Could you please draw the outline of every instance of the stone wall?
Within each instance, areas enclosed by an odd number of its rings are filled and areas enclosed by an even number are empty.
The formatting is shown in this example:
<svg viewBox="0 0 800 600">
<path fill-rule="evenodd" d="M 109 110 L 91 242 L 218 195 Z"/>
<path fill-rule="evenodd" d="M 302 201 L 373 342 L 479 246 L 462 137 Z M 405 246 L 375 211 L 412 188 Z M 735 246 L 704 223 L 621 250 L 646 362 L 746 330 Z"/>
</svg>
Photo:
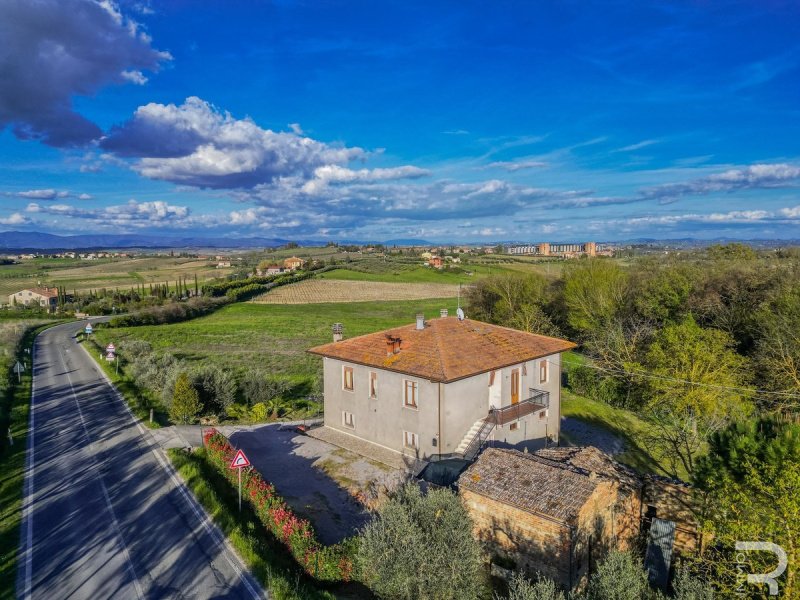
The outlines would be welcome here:
<svg viewBox="0 0 800 600">
<path fill-rule="evenodd" d="M 655 477 L 646 477 L 644 482 L 643 499 L 643 515 L 646 526 L 653 515 L 658 518 L 675 522 L 676 526 L 674 549 L 678 554 L 686 554 L 695 551 L 698 547 L 700 538 L 699 533 L 699 526 L 694 505 L 692 499 L 692 488 L 685 484 Z M 648 507 L 655 508 L 655 514 L 648 514 Z"/>
<path fill-rule="evenodd" d="M 459 493 L 474 524 L 474 534 L 486 553 L 496 560 L 513 561 L 515 569 L 523 571 L 530 577 L 534 577 L 538 573 L 552 579 L 567 589 L 571 583 L 570 570 L 571 530 L 565 524 L 543 518 L 507 504 L 496 501 L 462 488 Z"/>
</svg>

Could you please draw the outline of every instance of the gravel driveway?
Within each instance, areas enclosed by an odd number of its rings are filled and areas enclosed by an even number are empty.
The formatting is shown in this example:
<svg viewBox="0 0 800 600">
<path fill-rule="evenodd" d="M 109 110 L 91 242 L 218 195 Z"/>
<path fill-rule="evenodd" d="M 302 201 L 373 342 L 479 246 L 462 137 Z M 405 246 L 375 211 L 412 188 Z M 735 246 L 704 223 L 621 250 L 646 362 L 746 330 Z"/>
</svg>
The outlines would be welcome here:
<svg viewBox="0 0 800 600">
<path fill-rule="evenodd" d="M 253 465 L 266 479 L 274 484 L 278 492 L 297 513 L 311 521 L 321 541 L 326 544 L 335 543 L 353 534 L 370 519 L 370 514 L 349 490 L 364 490 L 372 481 L 376 486 L 389 485 L 399 474 L 381 465 L 317 439 L 297 434 L 278 423 L 228 433 L 232 445 L 243 450 Z"/>
</svg>

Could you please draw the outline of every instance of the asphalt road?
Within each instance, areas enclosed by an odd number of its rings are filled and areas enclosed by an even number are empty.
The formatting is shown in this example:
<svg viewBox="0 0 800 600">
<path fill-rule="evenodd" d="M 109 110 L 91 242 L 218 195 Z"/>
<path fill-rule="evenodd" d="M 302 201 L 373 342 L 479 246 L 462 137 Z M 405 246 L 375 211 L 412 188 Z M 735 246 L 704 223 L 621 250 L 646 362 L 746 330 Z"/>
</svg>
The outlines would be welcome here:
<svg viewBox="0 0 800 600">
<path fill-rule="evenodd" d="M 130 414 L 112 386 L 72 336 L 82 327 L 79 322 L 51 328 L 38 336 L 34 351 L 34 383 L 28 451 L 17 594 L 21 598 L 61 599 L 212 598 L 264 598 L 264 593 L 225 544 L 221 535 L 167 465 L 166 458 Z"/>
</svg>

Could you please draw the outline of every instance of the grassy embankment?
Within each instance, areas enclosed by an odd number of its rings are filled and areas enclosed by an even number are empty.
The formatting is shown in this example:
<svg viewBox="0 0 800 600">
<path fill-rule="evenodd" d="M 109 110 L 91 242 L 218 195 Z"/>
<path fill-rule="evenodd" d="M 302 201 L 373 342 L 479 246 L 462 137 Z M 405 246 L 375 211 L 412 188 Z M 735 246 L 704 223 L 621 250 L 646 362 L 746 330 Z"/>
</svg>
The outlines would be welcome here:
<svg viewBox="0 0 800 600">
<path fill-rule="evenodd" d="M 288 554 L 285 547 L 264 528 L 247 502 L 243 503 L 242 512 L 238 512 L 237 492 L 204 458 L 204 451 L 200 450 L 190 454 L 175 449 L 167 451 L 173 465 L 187 485 L 254 575 L 276 600 L 316 600 L 340 598 L 370 598 L 369 594 L 357 584 L 344 585 L 332 591 L 322 590 L 300 570 Z"/>
<path fill-rule="evenodd" d="M 32 350 L 34 339 L 40 331 L 55 324 L 51 323 L 29 329 L 23 334 L 15 349 L 11 349 L 12 359 L 3 371 L 2 376 L 9 377 L 9 382 L 13 382 L 0 397 L 0 422 L 2 426 L 0 446 L 0 600 L 15 598 L 15 591 L 17 559 L 22 512 L 22 502 L 32 378 L 30 356 L 26 350 Z M 20 384 L 10 370 L 17 360 L 24 363 L 26 368 Z M 13 445 L 9 446 L 6 438 L 8 426 L 13 438 Z"/>
</svg>

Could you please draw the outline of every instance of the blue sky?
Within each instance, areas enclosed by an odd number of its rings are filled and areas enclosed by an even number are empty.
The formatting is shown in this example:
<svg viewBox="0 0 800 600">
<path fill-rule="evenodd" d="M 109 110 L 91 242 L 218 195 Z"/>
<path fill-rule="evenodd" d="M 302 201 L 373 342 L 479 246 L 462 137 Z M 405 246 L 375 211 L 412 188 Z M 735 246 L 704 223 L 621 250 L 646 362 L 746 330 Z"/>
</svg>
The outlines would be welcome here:
<svg viewBox="0 0 800 600">
<path fill-rule="evenodd" d="M 119 232 L 330 240 L 418 238 L 469 242 L 655 238 L 800 238 L 800 4 L 788 2 L 569 2 L 255 2 L 96 2 L 92 0 L 0 0 L 0 230 L 33 230 L 64 234 Z"/>
</svg>

